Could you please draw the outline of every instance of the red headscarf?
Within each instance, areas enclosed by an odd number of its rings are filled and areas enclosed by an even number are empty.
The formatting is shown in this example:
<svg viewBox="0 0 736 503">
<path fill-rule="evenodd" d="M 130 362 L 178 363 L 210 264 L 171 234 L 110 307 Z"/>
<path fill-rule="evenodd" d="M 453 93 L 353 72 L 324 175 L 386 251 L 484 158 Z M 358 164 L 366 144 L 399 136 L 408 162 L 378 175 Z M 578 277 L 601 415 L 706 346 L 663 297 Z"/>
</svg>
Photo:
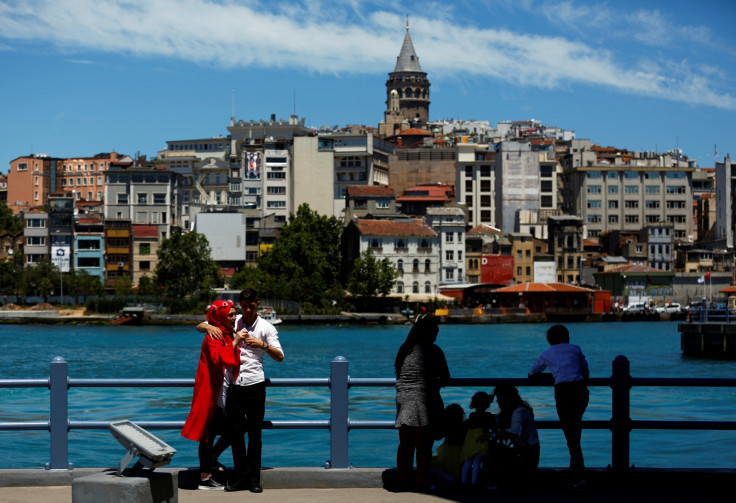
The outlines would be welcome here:
<svg viewBox="0 0 736 503">
<path fill-rule="evenodd" d="M 231 338 L 233 337 L 233 330 L 228 321 L 228 317 L 230 310 L 234 307 L 234 303 L 230 300 L 217 300 L 208 307 L 206 316 L 208 323 L 221 329 L 223 333 Z"/>
</svg>

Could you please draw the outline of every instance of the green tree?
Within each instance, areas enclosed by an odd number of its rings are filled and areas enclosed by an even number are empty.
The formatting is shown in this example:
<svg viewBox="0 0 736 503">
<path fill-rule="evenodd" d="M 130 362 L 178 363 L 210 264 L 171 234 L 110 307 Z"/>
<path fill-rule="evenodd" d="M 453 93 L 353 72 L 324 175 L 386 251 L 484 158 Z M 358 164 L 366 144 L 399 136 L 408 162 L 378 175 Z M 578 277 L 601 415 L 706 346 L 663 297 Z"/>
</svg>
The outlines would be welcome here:
<svg viewBox="0 0 736 503">
<path fill-rule="evenodd" d="M 38 293 L 44 298 L 44 302 L 48 302 L 48 298 L 50 294 L 54 291 L 54 285 L 51 280 L 47 277 L 43 277 L 39 282 L 38 287 Z"/>
<path fill-rule="evenodd" d="M 192 296 L 203 298 L 212 298 L 214 287 L 221 282 L 219 267 L 211 257 L 211 251 L 208 241 L 204 235 L 194 232 L 183 233 L 179 232 L 173 232 L 170 238 L 163 240 L 157 252 L 158 262 L 155 271 L 155 284 L 163 288 L 165 294 L 172 298 L 181 298 Z"/>
<path fill-rule="evenodd" d="M 5 201 L 0 201 L 0 231 L 7 231 L 13 234 L 23 231 L 23 224 L 21 220 L 18 216 L 13 214 L 12 210 L 10 209 Z"/>
<path fill-rule="evenodd" d="M 70 290 L 75 298 L 75 303 L 79 305 L 79 296 L 100 296 L 103 291 L 103 286 L 99 277 L 90 274 L 84 270 L 80 270 L 71 275 Z M 65 286 L 68 284 L 66 278 L 70 276 L 70 275 L 65 275 Z"/>
<path fill-rule="evenodd" d="M 269 252 L 262 256 L 258 266 L 271 278 L 267 290 L 271 295 L 285 299 L 304 301 L 316 305 L 324 305 L 332 301 L 325 292 L 330 292 L 333 297 L 336 291 L 343 292 L 339 282 L 340 258 L 339 244 L 342 228 L 341 223 L 337 218 L 320 215 L 311 209 L 308 204 L 302 204 L 290 219 L 289 223 L 281 229 L 280 235 Z"/>
<path fill-rule="evenodd" d="M 392 289 L 396 276 L 396 270 L 394 266 L 388 258 L 384 258 L 380 261 L 374 256 L 372 250 L 368 249 L 362 253 L 360 257 L 355 260 L 349 279 L 347 288 L 353 295 L 360 296 L 373 296 L 377 295 L 386 296 Z"/>
<path fill-rule="evenodd" d="M 231 277 L 228 285 L 230 289 L 239 290 L 248 287 L 256 289 L 260 295 L 272 295 L 274 280 L 262 267 L 252 267 L 248 266 L 243 268 Z"/>
</svg>

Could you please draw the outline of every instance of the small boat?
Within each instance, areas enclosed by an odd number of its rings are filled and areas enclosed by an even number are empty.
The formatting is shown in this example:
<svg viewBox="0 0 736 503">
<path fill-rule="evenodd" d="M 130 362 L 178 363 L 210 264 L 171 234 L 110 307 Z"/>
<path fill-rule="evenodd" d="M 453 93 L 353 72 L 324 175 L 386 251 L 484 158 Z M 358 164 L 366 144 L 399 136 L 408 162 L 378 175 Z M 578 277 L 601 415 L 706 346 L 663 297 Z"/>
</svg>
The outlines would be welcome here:
<svg viewBox="0 0 736 503">
<path fill-rule="evenodd" d="M 259 316 L 273 325 L 277 325 L 283 322 L 278 318 L 275 310 L 271 307 L 264 307 L 259 311 Z"/>
<path fill-rule="evenodd" d="M 119 312 L 118 317 L 112 320 L 111 323 L 120 325 L 125 324 L 140 325 L 147 316 L 143 307 L 128 306 Z"/>
</svg>

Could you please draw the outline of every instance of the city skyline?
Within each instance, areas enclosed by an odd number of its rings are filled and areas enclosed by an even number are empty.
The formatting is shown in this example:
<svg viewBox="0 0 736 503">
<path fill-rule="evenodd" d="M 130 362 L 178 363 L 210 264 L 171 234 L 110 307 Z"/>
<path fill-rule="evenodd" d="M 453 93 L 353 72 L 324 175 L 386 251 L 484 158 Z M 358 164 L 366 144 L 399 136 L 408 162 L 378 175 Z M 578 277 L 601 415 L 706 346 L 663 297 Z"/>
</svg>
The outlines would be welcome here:
<svg viewBox="0 0 736 503">
<path fill-rule="evenodd" d="M 613 2 L 551 1 L 422 2 L 352 1 L 209 2 L 204 0 L 121 1 L 0 1 L 0 60 L 3 66 L 0 172 L 7 173 L 11 159 L 37 152 L 57 157 L 87 157 L 103 151 L 154 156 L 168 141 L 226 136 L 231 114 L 238 120 L 303 117 L 309 127 L 360 124 L 377 127 L 385 109 L 385 84 L 399 54 L 407 20 L 420 64 L 431 80 L 429 120 L 452 119 L 498 121 L 536 119 L 546 125 L 575 130 L 577 137 L 624 149 L 664 152 L 678 147 L 702 167 L 712 167 L 727 154 L 736 155 L 736 142 L 730 128 L 736 107 L 736 41 L 731 25 L 736 16 L 736 4 L 707 0 L 695 7 L 683 1 Z"/>
</svg>

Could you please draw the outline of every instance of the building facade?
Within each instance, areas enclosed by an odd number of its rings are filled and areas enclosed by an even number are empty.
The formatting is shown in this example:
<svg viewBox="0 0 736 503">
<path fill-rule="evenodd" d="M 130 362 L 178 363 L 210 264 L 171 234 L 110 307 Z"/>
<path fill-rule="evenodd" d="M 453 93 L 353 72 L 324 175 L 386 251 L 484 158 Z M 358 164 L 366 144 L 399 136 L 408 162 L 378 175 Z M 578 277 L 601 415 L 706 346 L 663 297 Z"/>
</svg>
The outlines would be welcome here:
<svg viewBox="0 0 736 503">
<path fill-rule="evenodd" d="M 464 210 L 459 207 L 431 207 L 426 209 L 426 222 L 439 234 L 439 286 L 465 283 L 465 239 L 466 219 Z"/>
</svg>

